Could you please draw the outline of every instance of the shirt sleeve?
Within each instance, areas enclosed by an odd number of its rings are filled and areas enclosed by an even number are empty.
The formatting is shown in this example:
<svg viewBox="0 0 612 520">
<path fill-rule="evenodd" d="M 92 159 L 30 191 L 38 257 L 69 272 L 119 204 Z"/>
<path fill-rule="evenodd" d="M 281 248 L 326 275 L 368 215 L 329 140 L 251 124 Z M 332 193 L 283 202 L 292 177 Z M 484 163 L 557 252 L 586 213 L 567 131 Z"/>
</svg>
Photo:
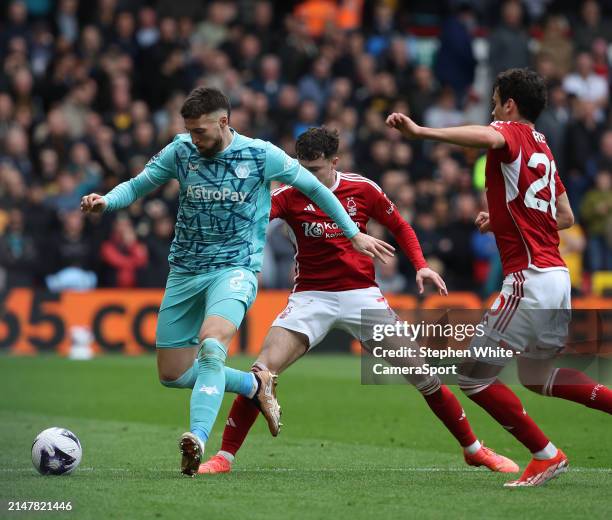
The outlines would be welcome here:
<svg viewBox="0 0 612 520">
<path fill-rule="evenodd" d="M 297 189 L 309 198 L 333 220 L 343 232 L 346 237 L 352 238 L 359 233 L 359 229 L 350 217 L 335 195 L 327 188 L 310 172 L 301 166 L 299 166 L 299 170 L 297 175 L 291 184 Z"/>
<path fill-rule="evenodd" d="M 143 171 L 135 177 L 118 185 L 103 197 L 107 203 L 106 211 L 111 211 L 127 207 L 139 198 L 146 195 L 176 176 L 175 155 L 174 143 L 170 143 L 158 153 L 152 157 L 146 165 Z"/>
<path fill-rule="evenodd" d="M 350 218 L 334 194 L 321 183 L 309 171 L 302 167 L 296 159 L 292 158 L 279 148 L 267 142 L 266 156 L 265 179 L 269 181 L 275 180 L 293 186 L 309 198 L 337 223 L 339 227 L 347 237 L 351 238 L 360 232 L 358 227 Z"/>
<path fill-rule="evenodd" d="M 371 199 L 370 216 L 390 230 L 397 242 L 412 264 L 416 271 L 423 268 L 429 267 L 423 255 L 421 247 L 415 232 L 408 222 L 404 220 L 395 206 L 382 191 L 377 187 L 371 187 Z"/>
<path fill-rule="evenodd" d="M 296 159 L 292 158 L 279 148 L 271 143 L 267 142 L 265 172 L 264 174 L 266 181 L 278 181 L 282 183 L 292 185 L 294 180 L 298 174 L 300 167 L 299 163 Z"/>
<path fill-rule="evenodd" d="M 500 133 L 505 138 L 505 146 L 498 151 L 502 154 L 502 162 L 509 163 L 515 160 L 519 151 L 519 144 L 514 126 L 504 122 L 494 121 L 489 125 Z"/>
<path fill-rule="evenodd" d="M 555 188 L 556 196 L 558 196 L 566 192 L 566 189 L 560 177 L 558 172 L 556 170 L 555 175 Z"/>
</svg>

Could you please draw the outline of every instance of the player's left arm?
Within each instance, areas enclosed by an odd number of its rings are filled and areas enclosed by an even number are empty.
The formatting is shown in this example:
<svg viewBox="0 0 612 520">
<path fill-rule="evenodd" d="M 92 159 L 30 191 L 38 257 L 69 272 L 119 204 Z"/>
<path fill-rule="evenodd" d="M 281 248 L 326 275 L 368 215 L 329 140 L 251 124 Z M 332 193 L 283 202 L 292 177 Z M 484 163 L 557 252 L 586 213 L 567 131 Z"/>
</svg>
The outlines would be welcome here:
<svg viewBox="0 0 612 520">
<path fill-rule="evenodd" d="M 385 263 L 388 256 L 393 256 L 394 248 L 385 242 L 360 232 L 358 228 L 334 194 L 327 188 L 310 172 L 301 166 L 297 160 L 290 157 L 276 146 L 269 143 L 266 155 L 266 181 L 276 180 L 293 186 L 309 198 L 328 215 L 329 215 L 349 239 L 356 250 L 368 256 L 379 259 Z"/>
<path fill-rule="evenodd" d="M 445 283 L 441 276 L 429 267 L 423 255 L 419 241 L 414 230 L 409 223 L 404 220 L 395 206 L 379 188 L 372 187 L 370 215 L 391 232 L 402 249 L 414 267 L 416 272 L 416 283 L 420 295 L 424 292 L 424 283 L 428 281 L 432 282 L 436 287 L 441 295 L 447 295 L 448 293 Z"/>
<path fill-rule="evenodd" d="M 404 114 L 398 113 L 393 113 L 387 117 L 386 123 L 389 127 L 394 128 L 401 132 L 404 137 L 410 139 L 433 140 L 468 147 L 495 149 L 503 148 L 506 144 L 506 139 L 502 134 L 491 126 L 477 125 L 470 125 L 454 127 L 440 128 L 432 128 L 418 125 L 410 118 Z"/>
</svg>

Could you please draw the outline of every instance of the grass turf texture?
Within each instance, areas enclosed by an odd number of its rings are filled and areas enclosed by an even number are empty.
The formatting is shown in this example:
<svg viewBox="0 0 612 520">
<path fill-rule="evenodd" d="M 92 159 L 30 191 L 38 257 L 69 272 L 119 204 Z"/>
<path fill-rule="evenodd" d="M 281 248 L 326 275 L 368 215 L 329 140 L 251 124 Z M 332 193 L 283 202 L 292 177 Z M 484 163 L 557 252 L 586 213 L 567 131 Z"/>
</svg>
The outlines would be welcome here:
<svg viewBox="0 0 612 520">
<path fill-rule="evenodd" d="M 541 488 L 508 490 L 501 486 L 509 477 L 465 466 L 458 447 L 413 388 L 402 386 L 360 386 L 358 359 L 347 356 L 309 355 L 280 377 L 279 392 L 285 426 L 279 438 L 273 439 L 260 418 L 239 455 L 232 474 L 186 478 L 179 474 L 178 436 L 187 429 L 189 391 L 163 388 L 157 381 L 153 357 L 132 358 L 108 356 L 84 363 L 53 357 L 19 358 L 0 356 L 0 489 L 1 517 L 130 518 L 247 518 L 251 519 L 390 518 L 603 518 L 609 514 L 609 491 L 612 485 L 610 417 L 571 403 L 518 391 L 530 413 L 570 457 L 570 472 Z M 81 467 L 70 477 L 41 477 L 30 465 L 30 445 L 36 433 L 50 426 L 68 427 L 80 437 L 84 451 Z M 525 450 L 482 411 L 461 395 L 461 400 L 479 438 L 524 466 L 529 458 Z M 7 513 L 6 500 L 71 500 L 74 510 L 69 513 Z M 228 394 L 206 451 L 209 456 L 219 448 L 222 427 L 233 396 Z M 251 360 L 233 357 L 229 364 L 246 370 Z"/>
</svg>

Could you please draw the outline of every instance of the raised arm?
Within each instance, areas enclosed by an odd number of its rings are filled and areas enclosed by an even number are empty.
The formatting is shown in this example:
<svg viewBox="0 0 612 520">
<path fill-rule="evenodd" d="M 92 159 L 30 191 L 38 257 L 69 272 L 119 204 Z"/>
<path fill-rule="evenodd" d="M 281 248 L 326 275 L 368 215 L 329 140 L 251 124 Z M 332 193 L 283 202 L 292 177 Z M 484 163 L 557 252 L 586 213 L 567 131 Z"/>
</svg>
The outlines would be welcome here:
<svg viewBox="0 0 612 520">
<path fill-rule="evenodd" d="M 386 123 L 389 127 L 394 128 L 401 132 L 403 136 L 409 139 L 433 140 L 443 142 L 469 147 L 498 149 L 504 147 L 506 143 L 502 134 L 490 126 L 475 125 L 441 128 L 432 128 L 417 125 L 414 121 L 404 114 L 398 113 L 393 113 L 387 117 Z"/>
<path fill-rule="evenodd" d="M 94 193 L 84 196 L 81 200 L 81 210 L 85 212 L 97 213 L 105 211 L 111 211 L 127 207 L 139 198 L 146 195 L 176 176 L 175 167 L 175 156 L 174 143 L 171 143 L 149 161 L 142 172 L 135 177 L 118 185 L 104 196 Z"/>
</svg>

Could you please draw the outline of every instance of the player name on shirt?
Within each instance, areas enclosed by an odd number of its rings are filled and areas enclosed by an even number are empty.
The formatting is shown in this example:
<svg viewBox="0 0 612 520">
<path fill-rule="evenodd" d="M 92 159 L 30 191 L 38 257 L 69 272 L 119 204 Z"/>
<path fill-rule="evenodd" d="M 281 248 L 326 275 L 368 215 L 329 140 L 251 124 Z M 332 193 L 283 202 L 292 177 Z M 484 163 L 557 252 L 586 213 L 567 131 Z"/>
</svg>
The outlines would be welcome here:
<svg viewBox="0 0 612 520">
<path fill-rule="evenodd" d="M 491 225 L 501 257 L 504 275 L 530 268 L 538 270 L 567 269 L 558 250 L 559 240 L 556 218 L 556 200 L 565 190 L 557 171 L 555 162 L 544 135 L 534 130 L 530 125 L 518 122 L 495 121 L 490 125 L 504 136 L 507 145 L 499 149 L 491 149 L 487 152 L 486 177 L 487 198 Z"/>
</svg>

